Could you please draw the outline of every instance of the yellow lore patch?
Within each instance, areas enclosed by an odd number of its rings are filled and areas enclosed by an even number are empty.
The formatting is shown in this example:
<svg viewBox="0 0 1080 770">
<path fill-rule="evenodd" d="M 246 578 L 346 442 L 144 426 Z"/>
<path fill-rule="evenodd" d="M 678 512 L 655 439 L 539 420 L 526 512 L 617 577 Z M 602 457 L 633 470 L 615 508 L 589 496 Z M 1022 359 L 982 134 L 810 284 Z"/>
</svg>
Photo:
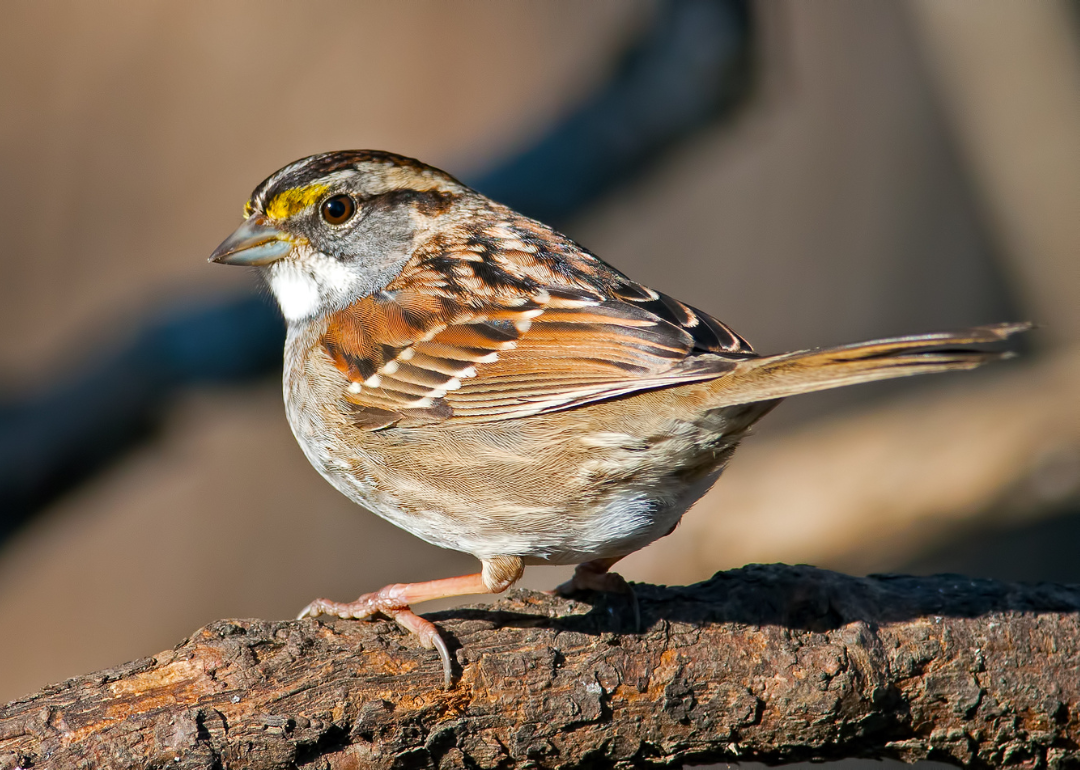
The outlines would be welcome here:
<svg viewBox="0 0 1080 770">
<path fill-rule="evenodd" d="M 285 219 L 317 203 L 328 190 L 328 186 L 324 184 L 313 184 L 302 187 L 284 190 L 273 198 L 266 206 L 266 214 L 272 219 Z"/>
</svg>

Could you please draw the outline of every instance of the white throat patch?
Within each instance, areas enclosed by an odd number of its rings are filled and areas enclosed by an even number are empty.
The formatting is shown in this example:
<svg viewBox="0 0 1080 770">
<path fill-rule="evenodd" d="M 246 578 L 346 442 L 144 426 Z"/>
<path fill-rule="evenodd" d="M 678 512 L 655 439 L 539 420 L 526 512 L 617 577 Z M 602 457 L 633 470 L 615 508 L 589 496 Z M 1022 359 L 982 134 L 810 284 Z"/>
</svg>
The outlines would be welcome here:
<svg viewBox="0 0 1080 770">
<path fill-rule="evenodd" d="M 318 282 L 309 272 L 294 262 L 283 261 L 274 264 L 270 270 L 269 281 L 270 287 L 278 302 L 287 321 L 297 321 L 314 315 L 321 303 Z"/>
<path fill-rule="evenodd" d="M 269 284 L 287 321 L 294 322 L 309 318 L 324 310 L 345 306 L 355 299 L 356 279 L 354 272 L 337 260 L 308 248 L 294 250 L 292 255 L 271 265 L 269 272 Z"/>
</svg>

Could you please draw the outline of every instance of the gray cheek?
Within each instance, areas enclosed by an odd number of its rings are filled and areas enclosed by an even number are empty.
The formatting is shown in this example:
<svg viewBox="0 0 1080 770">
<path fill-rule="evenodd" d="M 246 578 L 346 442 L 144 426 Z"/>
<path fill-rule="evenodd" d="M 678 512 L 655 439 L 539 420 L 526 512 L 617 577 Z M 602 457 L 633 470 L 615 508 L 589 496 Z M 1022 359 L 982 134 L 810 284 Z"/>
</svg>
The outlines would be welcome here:
<svg viewBox="0 0 1080 770">
<path fill-rule="evenodd" d="M 360 296 L 365 296 L 385 288 L 398 275 L 412 254 L 414 246 L 415 226 L 406 210 L 392 209 L 376 209 L 366 213 L 355 228 L 334 238 L 323 252 L 353 269 L 356 274 L 356 287 Z"/>
</svg>

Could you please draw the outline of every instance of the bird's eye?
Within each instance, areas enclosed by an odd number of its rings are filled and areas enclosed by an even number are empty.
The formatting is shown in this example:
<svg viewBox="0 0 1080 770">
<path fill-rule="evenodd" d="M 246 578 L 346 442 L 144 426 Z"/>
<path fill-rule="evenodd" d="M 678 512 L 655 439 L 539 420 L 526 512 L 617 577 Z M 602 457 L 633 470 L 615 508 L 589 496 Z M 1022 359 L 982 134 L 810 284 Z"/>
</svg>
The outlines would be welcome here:
<svg viewBox="0 0 1080 770">
<path fill-rule="evenodd" d="M 350 196 L 342 194 L 331 197 L 322 203 L 321 208 L 321 213 L 324 220 L 331 225 L 338 225 L 342 224 L 352 217 L 356 210 L 356 204 Z"/>
</svg>

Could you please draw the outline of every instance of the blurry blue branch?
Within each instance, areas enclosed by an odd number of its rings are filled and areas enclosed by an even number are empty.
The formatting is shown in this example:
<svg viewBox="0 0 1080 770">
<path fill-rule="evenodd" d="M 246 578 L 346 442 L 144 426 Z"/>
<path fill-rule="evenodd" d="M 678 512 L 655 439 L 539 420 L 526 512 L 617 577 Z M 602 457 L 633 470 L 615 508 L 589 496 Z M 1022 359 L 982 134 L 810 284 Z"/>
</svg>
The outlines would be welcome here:
<svg viewBox="0 0 1080 770">
<path fill-rule="evenodd" d="M 188 301 L 147 319 L 134 336 L 100 353 L 74 378 L 50 378 L 22 399 L 0 407 L 0 538 L 8 534 L 29 515 L 116 459 L 120 454 L 151 434 L 177 393 L 193 386 L 217 382 L 236 382 L 264 375 L 280 365 L 284 325 L 268 297 L 252 294 L 211 304 Z"/>
<path fill-rule="evenodd" d="M 0 539 L 7 535 L 37 510 L 98 471 L 153 433 L 170 403 L 183 390 L 200 384 L 240 382 L 279 371 L 284 326 L 268 298 L 252 295 L 211 303 L 189 300 L 148 318 L 132 338 L 90 358 L 78 378 L 41 386 L 22 398 L 0 406 Z M 533 144 L 485 174 L 468 181 L 481 192 L 531 216 L 552 223 L 562 222 L 647 166 L 666 150 L 699 129 L 728 115 L 750 88 L 751 21 L 746 0 L 672 0 L 659 4 L 652 24 L 623 52 L 609 80 Z"/>
<path fill-rule="evenodd" d="M 470 183 L 486 195 L 543 222 L 558 224 L 642 170 L 662 152 L 719 117 L 727 115 L 750 88 L 750 17 L 744 1 L 677 0 L 660 5 L 653 25 L 622 56 L 608 82 L 534 144 Z"/>
</svg>

